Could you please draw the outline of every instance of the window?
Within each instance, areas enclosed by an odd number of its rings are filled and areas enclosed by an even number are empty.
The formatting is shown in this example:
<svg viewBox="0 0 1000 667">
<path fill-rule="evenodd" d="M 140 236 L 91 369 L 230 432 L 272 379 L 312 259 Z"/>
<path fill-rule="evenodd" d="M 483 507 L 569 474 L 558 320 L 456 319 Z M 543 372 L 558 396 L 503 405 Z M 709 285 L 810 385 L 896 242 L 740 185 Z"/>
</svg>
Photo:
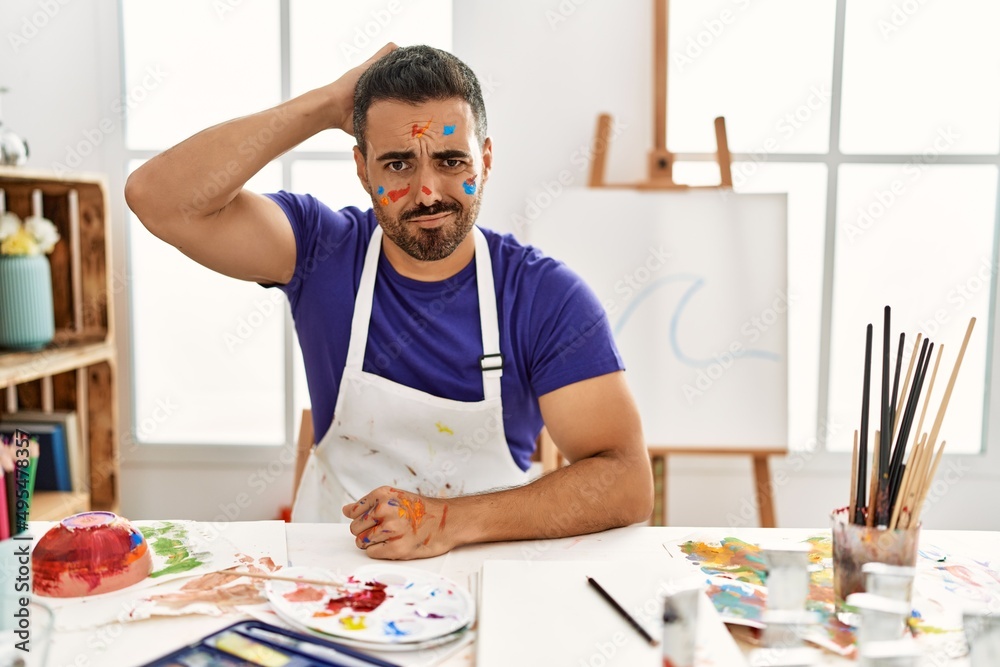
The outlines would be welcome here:
<svg viewBox="0 0 1000 667">
<path fill-rule="evenodd" d="M 122 0 L 123 68 L 127 93 L 126 169 L 130 172 L 144 160 L 211 125 L 275 105 L 285 99 L 330 82 L 369 57 L 386 42 L 421 43 L 451 49 L 451 0 L 328 2 L 320 0 L 256 0 L 252 2 L 188 0 Z M 150 444 L 281 445 L 292 439 L 301 409 L 309 404 L 302 361 L 283 294 L 212 273 L 152 236 L 133 215 L 128 222 L 134 417 L 139 442 Z M 307 190 L 336 206 L 365 205 L 368 199 L 355 177 L 351 138 L 338 130 L 321 134 L 268 165 L 247 184 L 252 191 Z"/>
<path fill-rule="evenodd" d="M 789 327 L 789 436 L 792 449 L 808 448 L 819 439 L 832 451 L 851 451 L 851 431 L 859 425 L 865 326 L 871 321 L 880 332 L 883 305 L 893 305 L 894 346 L 900 331 L 907 332 L 907 351 L 919 332 L 946 346 L 931 406 L 937 405 L 970 316 L 978 320 L 942 430 L 951 453 L 982 452 L 996 239 L 998 170 L 1000 166 L 1000 46 L 991 33 L 1000 20 L 1000 6 L 988 0 L 963 0 L 942 4 L 924 3 L 775 0 L 766 4 L 744 0 L 674 0 L 670 8 L 668 147 L 677 153 L 676 180 L 693 184 L 717 183 L 712 118 L 726 115 L 737 192 L 789 192 L 789 290 L 792 300 Z"/>
</svg>

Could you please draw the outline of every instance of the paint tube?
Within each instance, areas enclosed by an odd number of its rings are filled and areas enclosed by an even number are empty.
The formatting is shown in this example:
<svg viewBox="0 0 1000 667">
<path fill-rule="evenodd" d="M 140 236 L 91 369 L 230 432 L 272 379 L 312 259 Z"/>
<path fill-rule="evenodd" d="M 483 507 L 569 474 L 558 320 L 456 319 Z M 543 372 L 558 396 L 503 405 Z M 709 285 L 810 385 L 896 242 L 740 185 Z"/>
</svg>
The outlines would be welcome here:
<svg viewBox="0 0 1000 667">
<path fill-rule="evenodd" d="M 803 647 L 795 648 L 770 648 L 756 649 L 750 652 L 749 661 L 751 667 L 809 667 L 820 664 L 821 653 L 818 649 Z"/>
<path fill-rule="evenodd" d="M 663 630 L 663 667 L 693 667 L 697 634 L 697 625 L 698 607 L 703 596 L 701 587 L 680 591 L 668 596 L 664 603 Z"/>
<path fill-rule="evenodd" d="M 902 638 L 911 610 L 910 605 L 904 602 L 866 593 L 856 593 L 848 596 L 846 604 L 857 609 L 860 615 L 860 620 L 858 625 L 857 642 L 859 647 L 864 646 L 871 642 L 876 642 L 896 640 Z"/>
<path fill-rule="evenodd" d="M 889 641 L 880 641 L 872 642 L 859 648 L 859 667 L 917 667 L 920 663 L 921 652 L 911 637 Z"/>
<path fill-rule="evenodd" d="M 766 583 L 768 592 L 767 599 L 767 608 L 775 610 L 804 610 L 809 591 L 809 556 L 811 549 L 809 544 L 797 543 L 796 544 L 763 546 L 760 552 L 768 567 Z"/>
<path fill-rule="evenodd" d="M 764 612 L 762 619 L 765 626 L 763 633 L 763 645 L 768 648 L 795 648 L 804 646 L 804 638 L 811 627 L 820 623 L 820 617 L 817 612 L 801 610 L 773 610 L 769 609 Z"/>
<path fill-rule="evenodd" d="M 861 568 L 865 578 L 865 592 L 872 594 L 901 601 L 909 604 L 912 599 L 913 582 L 917 572 L 914 567 L 891 565 L 883 563 L 867 563 Z"/>
<path fill-rule="evenodd" d="M 1000 664 L 1000 618 L 988 608 L 966 610 L 963 614 L 963 625 L 967 641 L 969 645 L 969 657 L 970 667 L 994 667 Z"/>
</svg>

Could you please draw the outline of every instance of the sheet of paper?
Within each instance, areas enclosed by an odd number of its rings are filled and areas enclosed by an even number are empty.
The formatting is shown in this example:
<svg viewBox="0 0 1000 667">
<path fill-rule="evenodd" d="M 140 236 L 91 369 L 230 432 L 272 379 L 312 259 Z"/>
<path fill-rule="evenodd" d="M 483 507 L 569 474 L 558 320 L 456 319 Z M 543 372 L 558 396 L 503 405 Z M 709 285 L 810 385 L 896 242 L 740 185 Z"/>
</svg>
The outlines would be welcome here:
<svg viewBox="0 0 1000 667">
<path fill-rule="evenodd" d="M 697 584 L 701 580 L 686 565 L 662 558 L 625 561 L 485 561 L 482 574 L 477 667 L 496 667 L 527 664 L 657 666 L 662 665 L 662 647 L 649 645 L 587 582 L 587 576 L 594 577 L 657 641 L 662 636 L 663 599 L 667 593 Z M 699 613 L 696 665 L 723 665 L 738 667 L 747 663 L 706 596 Z"/>
</svg>

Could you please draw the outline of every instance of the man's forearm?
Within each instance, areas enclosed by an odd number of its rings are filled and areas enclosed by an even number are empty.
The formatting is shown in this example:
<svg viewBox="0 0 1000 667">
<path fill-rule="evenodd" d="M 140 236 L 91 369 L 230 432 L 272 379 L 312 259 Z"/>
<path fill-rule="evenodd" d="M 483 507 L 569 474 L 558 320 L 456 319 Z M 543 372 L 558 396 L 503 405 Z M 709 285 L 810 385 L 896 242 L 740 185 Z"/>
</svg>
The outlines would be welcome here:
<svg viewBox="0 0 1000 667">
<path fill-rule="evenodd" d="M 484 542 L 563 537 L 589 533 L 631 524 L 647 519 L 652 509 L 652 478 L 648 461 L 616 452 L 591 457 L 559 469 L 523 487 L 475 496 L 460 497 L 449 501 L 449 522 L 453 528 L 455 545 Z"/>
<path fill-rule="evenodd" d="M 204 130 L 150 160 L 133 173 L 127 186 L 126 195 L 132 208 L 145 223 L 196 216 L 207 217 L 222 209 L 234 198 L 250 178 L 269 162 L 322 130 L 340 125 L 344 119 L 334 117 L 341 105 L 333 104 L 330 86 L 311 91 L 268 110 L 229 121 Z"/>
</svg>

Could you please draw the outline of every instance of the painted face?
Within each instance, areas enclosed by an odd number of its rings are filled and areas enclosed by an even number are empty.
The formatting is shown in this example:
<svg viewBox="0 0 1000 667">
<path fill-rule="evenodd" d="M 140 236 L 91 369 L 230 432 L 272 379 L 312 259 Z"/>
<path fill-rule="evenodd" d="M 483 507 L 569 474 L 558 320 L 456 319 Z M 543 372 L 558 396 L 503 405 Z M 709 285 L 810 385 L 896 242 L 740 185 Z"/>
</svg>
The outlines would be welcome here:
<svg viewBox="0 0 1000 667">
<path fill-rule="evenodd" d="M 475 133 L 475 123 L 470 106 L 459 98 L 431 101 L 415 105 L 393 101 L 380 101 L 371 106 L 368 113 L 367 156 L 354 149 L 359 176 L 372 197 L 374 212 L 388 239 L 416 260 L 437 261 L 450 256 L 468 234 L 478 215 L 483 194 L 483 188 L 492 160 L 490 139 L 481 148 Z"/>
</svg>

